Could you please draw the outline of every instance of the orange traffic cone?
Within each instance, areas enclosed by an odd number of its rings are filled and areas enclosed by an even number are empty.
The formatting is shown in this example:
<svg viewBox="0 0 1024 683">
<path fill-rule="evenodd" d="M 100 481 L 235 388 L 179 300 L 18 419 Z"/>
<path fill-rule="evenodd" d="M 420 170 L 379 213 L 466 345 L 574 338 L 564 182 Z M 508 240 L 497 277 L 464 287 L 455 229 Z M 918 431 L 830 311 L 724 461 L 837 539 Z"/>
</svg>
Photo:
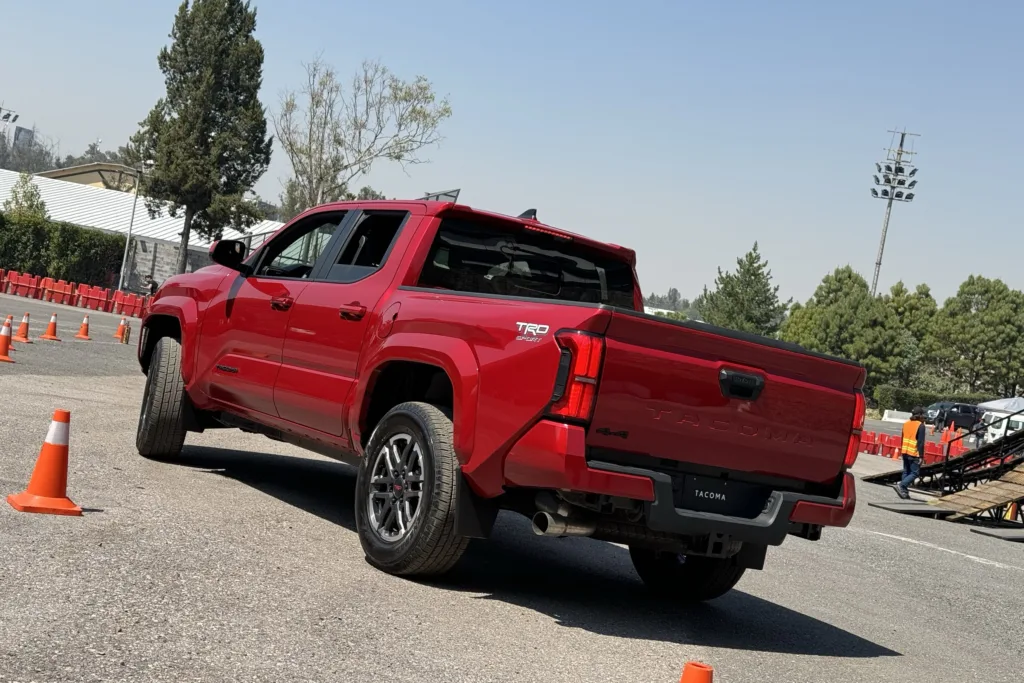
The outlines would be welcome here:
<svg viewBox="0 0 1024 683">
<path fill-rule="evenodd" d="M 14 361 L 9 356 L 9 352 L 11 344 L 11 327 L 9 321 L 5 321 L 0 332 L 0 362 L 13 363 Z"/>
<path fill-rule="evenodd" d="M 13 315 L 8 315 L 5 321 L 11 325 L 12 331 L 14 326 Z M 12 343 L 7 351 L 12 352 L 17 350 L 15 345 Z M 13 335 L 11 340 L 13 342 Z"/>
<path fill-rule="evenodd" d="M 680 683 L 713 683 L 713 667 L 697 662 L 687 662 L 684 667 L 680 681 Z"/>
<path fill-rule="evenodd" d="M 89 335 L 89 318 L 88 314 L 86 314 L 80 327 L 79 332 L 75 335 L 75 339 L 89 341 L 92 339 Z"/>
<path fill-rule="evenodd" d="M 56 410 L 26 490 L 21 493 L 8 495 L 7 501 L 15 509 L 22 512 L 81 516 L 82 509 L 67 497 L 68 452 L 70 417 L 70 412 L 66 410 Z"/>
<path fill-rule="evenodd" d="M 43 340 L 58 341 L 62 341 L 57 336 L 57 316 L 55 312 L 51 317 L 50 321 L 44 334 L 38 337 Z"/>
<path fill-rule="evenodd" d="M 33 343 L 29 336 L 29 313 L 26 312 L 23 317 L 18 329 L 12 340 L 13 341 L 23 343 Z"/>
<path fill-rule="evenodd" d="M 113 338 L 118 340 L 122 339 L 126 325 L 126 316 L 122 316 L 118 327 L 116 331 L 113 336 Z"/>
</svg>

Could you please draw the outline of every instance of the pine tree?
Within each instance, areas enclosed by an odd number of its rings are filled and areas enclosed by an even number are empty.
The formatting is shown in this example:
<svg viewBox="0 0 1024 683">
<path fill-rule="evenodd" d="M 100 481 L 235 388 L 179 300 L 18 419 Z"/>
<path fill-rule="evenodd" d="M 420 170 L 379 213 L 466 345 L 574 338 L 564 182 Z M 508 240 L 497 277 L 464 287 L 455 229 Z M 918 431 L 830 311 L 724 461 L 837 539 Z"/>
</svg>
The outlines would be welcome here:
<svg viewBox="0 0 1024 683">
<path fill-rule="evenodd" d="M 144 174 L 141 190 L 148 198 L 147 207 L 153 215 L 165 208 L 174 216 L 183 211 L 184 221 L 177 272 L 184 272 L 187 265 L 187 246 L 192 229 L 207 238 L 216 238 L 226 226 L 243 231 L 261 217 L 255 200 L 246 196 L 270 164 L 272 141 L 267 135 L 266 113 L 257 96 L 262 82 L 263 48 L 255 36 L 256 12 L 246 0 L 185 0 L 179 7 L 171 34 L 172 44 L 159 52 L 158 64 L 165 77 L 166 94 L 153 108 L 130 144 L 131 161 L 153 161 L 153 170 Z"/>
<path fill-rule="evenodd" d="M 895 380 L 902 374 L 906 375 L 908 363 L 916 354 L 911 335 L 904 330 L 895 314 L 880 298 L 871 296 L 867 282 L 848 265 L 825 276 L 812 297 L 805 305 L 794 305 L 780 332 L 781 338 L 799 344 L 807 349 L 851 359 L 864 364 L 868 371 L 868 388 Z"/>
<path fill-rule="evenodd" d="M 737 261 L 736 273 L 723 272 L 719 267 L 714 292 L 705 287 L 701 296 L 696 300 L 695 305 L 702 319 L 714 325 L 770 337 L 776 336 L 792 300 L 780 302 L 778 294 L 779 286 L 772 286 L 772 276 L 766 261 L 762 260 L 756 241 L 751 251 Z"/>
</svg>

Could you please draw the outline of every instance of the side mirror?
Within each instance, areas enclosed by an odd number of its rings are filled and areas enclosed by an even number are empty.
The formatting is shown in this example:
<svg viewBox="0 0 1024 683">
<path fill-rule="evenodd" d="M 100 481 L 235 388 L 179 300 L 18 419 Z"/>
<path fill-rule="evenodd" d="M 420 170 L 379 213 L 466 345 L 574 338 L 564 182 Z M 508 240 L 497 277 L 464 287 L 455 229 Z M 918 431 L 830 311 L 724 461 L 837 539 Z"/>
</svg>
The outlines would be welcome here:
<svg viewBox="0 0 1024 683">
<path fill-rule="evenodd" d="M 248 274 L 248 268 L 243 262 L 247 254 L 247 250 L 246 246 L 242 241 L 236 240 L 220 240 L 213 243 L 210 249 L 210 257 L 213 262 L 244 274 Z"/>
</svg>

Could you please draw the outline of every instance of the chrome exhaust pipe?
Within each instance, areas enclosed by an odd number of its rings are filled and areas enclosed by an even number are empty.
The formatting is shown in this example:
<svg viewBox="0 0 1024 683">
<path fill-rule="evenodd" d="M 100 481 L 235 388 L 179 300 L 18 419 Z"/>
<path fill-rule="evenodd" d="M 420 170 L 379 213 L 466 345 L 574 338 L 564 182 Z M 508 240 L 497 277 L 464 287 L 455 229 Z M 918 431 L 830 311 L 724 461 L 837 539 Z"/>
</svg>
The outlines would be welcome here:
<svg viewBox="0 0 1024 683">
<path fill-rule="evenodd" d="M 541 536 L 563 537 L 570 536 L 584 537 L 593 535 L 596 530 L 596 522 L 570 519 L 561 515 L 556 515 L 546 512 L 537 512 L 532 518 L 532 529 L 535 534 Z"/>
</svg>

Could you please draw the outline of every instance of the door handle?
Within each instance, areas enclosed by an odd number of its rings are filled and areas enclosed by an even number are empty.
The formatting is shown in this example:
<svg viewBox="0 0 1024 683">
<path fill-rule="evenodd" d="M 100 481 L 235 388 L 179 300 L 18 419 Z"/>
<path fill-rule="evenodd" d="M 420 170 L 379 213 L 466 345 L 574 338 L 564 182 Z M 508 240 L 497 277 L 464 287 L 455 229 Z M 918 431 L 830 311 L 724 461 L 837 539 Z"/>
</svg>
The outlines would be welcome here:
<svg viewBox="0 0 1024 683">
<path fill-rule="evenodd" d="M 339 307 L 339 314 L 341 318 L 345 320 L 356 321 L 361 320 L 365 315 L 367 310 L 366 307 L 355 302 L 347 305 L 343 305 Z"/>
<path fill-rule="evenodd" d="M 275 297 L 271 299 L 271 307 L 275 310 L 287 311 L 292 305 L 294 300 L 289 297 Z"/>
</svg>

